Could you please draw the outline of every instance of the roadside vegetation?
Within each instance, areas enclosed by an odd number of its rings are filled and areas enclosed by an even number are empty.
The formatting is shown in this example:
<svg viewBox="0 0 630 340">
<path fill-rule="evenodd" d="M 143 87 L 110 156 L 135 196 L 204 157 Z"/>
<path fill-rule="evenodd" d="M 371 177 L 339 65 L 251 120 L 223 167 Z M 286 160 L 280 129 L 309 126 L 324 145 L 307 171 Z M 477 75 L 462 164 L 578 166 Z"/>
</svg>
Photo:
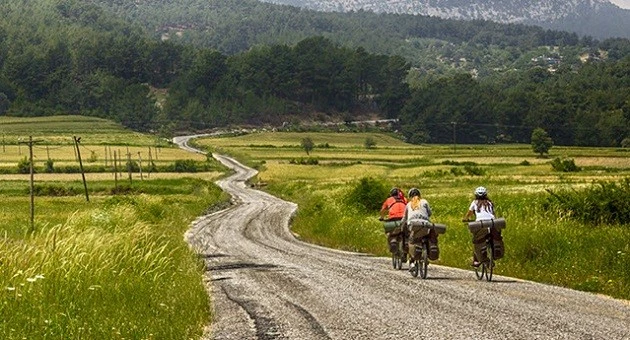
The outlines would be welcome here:
<svg viewBox="0 0 630 340">
<path fill-rule="evenodd" d="M 441 256 L 438 264 L 469 269 L 472 247 L 469 232 L 461 220 L 473 197 L 472 192 L 477 185 L 486 186 L 497 207 L 498 215 L 507 218 L 508 226 L 504 233 L 506 256 L 500 260 L 496 269 L 499 274 L 608 295 L 619 298 L 630 299 L 630 223 L 627 210 L 630 202 L 628 150 L 617 148 L 555 147 L 549 150 L 549 158 L 540 159 L 530 145 L 411 145 L 382 134 L 360 133 L 276 133 L 248 134 L 236 137 L 202 139 L 197 143 L 210 149 L 238 155 L 250 165 L 259 168 L 260 174 L 253 180 L 267 183 L 265 189 L 278 196 L 297 203 L 300 209 L 291 229 L 300 239 L 331 247 L 388 257 L 385 234 L 378 219 L 378 209 L 392 186 L 398 186 L 407 191 L 414 186 L 419 188 L 434 210 L 433 221 L 449 225 L 446 234 L 440 237 Z M 555 170 L 552 164 L 555 157 L 569 159 L 582 169 L 578 172 L 564 172 Z M 307 135 L 315 146 L 308 155 L 319 163 L 308 165 L 290 161 L 298 157 L 307 157 L 301 142 Z M 367 137 L 377 141 L 376 147 L 366 148 L 364 142 Z"/>
<path fill-rule="evenodd" d="M 149 177 L 132 172 L 133 180 L 129 181 L 126 171 L 116 182 L 108 164 L 106 172 L 87 177 L 89 203 L 85 197 L 81 175 L 76 173 L 36 173 L 34 187 L 34 217 L 31 225 L 28 175 L 0 174 L 0 194 L 3 198 L 0 216 L 2 223 L 0 242 L 0 292 L 3 302 L 0 307 L 0 339 L 180 339 L 199 338 L 211 317 L 210 300 L 203 279 L 205 271 L 203 263 L 186 244 L 183 235 L 194 219 L 211 209 L 225 204 L 229 198 L 212 182 L 222 175 L 221 166 L 203 157 L 195 162 L 211 163 L 209 172 L 190 171 L 153 174 Z M 38 131 L 37 138 L 50 149 L 54 161 L 75 162 L 71 146 L 64 145 L 74 126 L 82 133 L 82 148 L 99 150 L 104 144 L 124 150 L 128 147 L 145 150 L 156 143 L 155 137 L 130 132 L 109 121 L 66 117 L 56 130 L 48 119 L 19 120 L 15 129 L 4 128 L 6 148 L 0 151 L 0 163 L 3 169 L 17 167 L 17 140 Z M 171 163 L 193 161 L 198 157 L 166 144 L 161 144 L 163 161 Z M 45 160 L 46 150 L 39 149 L 34 163 L 40 168 Z M 0 119 L 0 128 L 12 126 Z M 28 154 L 28 148 L 22 144 L 22 154 Z M 93 129 L 84 129 L 89 124 Z"/>
</svg>

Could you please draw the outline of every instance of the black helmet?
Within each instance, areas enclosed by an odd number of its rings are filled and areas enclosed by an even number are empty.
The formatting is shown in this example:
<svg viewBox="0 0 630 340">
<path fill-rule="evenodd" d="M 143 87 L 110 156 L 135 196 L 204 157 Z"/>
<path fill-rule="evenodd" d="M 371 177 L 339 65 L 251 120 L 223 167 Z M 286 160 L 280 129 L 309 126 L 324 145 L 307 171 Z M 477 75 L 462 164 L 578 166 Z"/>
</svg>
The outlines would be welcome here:
<svg viewBox="0 0 630 340">
<path fill-rule="evenodd" d="M 416 188 L 413 188 L 409 190 L 408 195 L 409 198 L 416 196 L 420 196 L 421 195 L 420 190 Z"/>
<path fill-rule="evenodd" d="M 397 188 L 392 188 L 390 191 L 390 196 L 394 197 L 398 197 L 399 193 L 399 189 Z"/>
</svg>

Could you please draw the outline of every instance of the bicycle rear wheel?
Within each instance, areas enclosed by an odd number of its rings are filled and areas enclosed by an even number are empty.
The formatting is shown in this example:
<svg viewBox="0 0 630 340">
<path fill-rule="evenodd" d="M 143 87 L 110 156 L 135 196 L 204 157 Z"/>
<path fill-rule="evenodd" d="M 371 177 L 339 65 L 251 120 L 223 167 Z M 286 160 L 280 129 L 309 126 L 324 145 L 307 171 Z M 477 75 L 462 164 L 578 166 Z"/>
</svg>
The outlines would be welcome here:
<svg viewBox="0 0 630 340">
<path fill-rule="evenodd" d="M 488 245 L 488 259 L 485 271 L 485 276 L 487 281 L 491 281 L 492 280 L 494 264 L 494 246 L 492 242 L 491 241 Z"/>
<path fill-rule="evenodd" d="M 484 255 L 484 250 L 483 247 L 480 255 L 479 253 L 480 257 L 476 260 L 482 263 L 475 267 L 474 268 L 474 269 L 477 280 L 481 280 L 485 277 L 486 273 L 486 268 L 483 253 Z M 487 252 L 487 245 L 485 251 Z"/>
<path fill-rule="evenodd" d="M 411 274 L 413 277 L 417 277 L 418 276 L 420 264 L 419 261 L 413 260 L 410 261 L 410 266 L 409 270 Z"/>
<path fill-rule="evenodd" d="M 423 247 L 420 262 L 419 260 L 418 266 L 421 278 L 426 279 L 428 272 L 428 265 L 429 261 L 428 257 L 429 247 L 428 241 L 423 244 Z"/>
</svg>

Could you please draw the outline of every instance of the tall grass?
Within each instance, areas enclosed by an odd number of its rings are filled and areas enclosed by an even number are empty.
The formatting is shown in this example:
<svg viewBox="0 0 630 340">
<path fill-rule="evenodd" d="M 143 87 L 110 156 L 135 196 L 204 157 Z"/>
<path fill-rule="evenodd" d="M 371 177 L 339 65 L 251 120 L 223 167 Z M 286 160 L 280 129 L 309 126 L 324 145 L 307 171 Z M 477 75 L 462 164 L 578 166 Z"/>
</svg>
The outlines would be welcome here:
<svg viewBox="0 0 630 340">
<path fill-rule="evenodd" d="M 502 194 L 493 199 L 500 209 L 500 215 L 508 219 L 508 226 L 503 233 L 506 250 L 505 257 L 500 260 L 496 269 L 497 273 L 586 291 L 601 293 L 630 300 L 630 228 L 626 225 L 601 225 L 595 228 L 590 224 L 567 219 L 541 209 L 546 196 L 541 193 L 527 194 Z M 305 191 L 291 189 L 295 185 L 275 183 L 268 188 L 275 193 L 290 193 L 285 198 L 295 201 L 300 206 L 292 228 L 302 239 L 325 246 L 383 256 L 389 256 L 382 224 L 377 220 L 378 212 L 365 213 L 345 204 L 341 198 L 347 188 L 339 188 L 332 190 L 318 190 L 314 188 Z M 446 234 L 440 236 L 441 258 L 435 263 L 460 268 L 469 268 L 472 252 L 471 236 L 461 219 L 470 202 L 468 195 L 444 196 L 437 194 L 425 195 L 434 209 L 433 221 L 446 224 L 448 228 Z"/>
<path fill-rule="evenodd" d="M 75 211 L 62 223 L 40 228 L 33 234 L 7 236 L 0 240 L 0 292 L 3 302 L 0 306 L 0 338 L 7 339 L 40 338 L 63 339 L 182 339 L 199 337 L 210 316 L 209 299 L 202 280 L 204 270 L 202 262 L 189 249 L 182 236 L 191 221 L 211 205 L 226 198 L 216 186 L 199 181 L 174 180 L 162 183 L 175 187 L 181 186 L 191 188 L 185 195 L 179 194 L 150 195 L 144 194 L 96 199 L 92 204 L 75 205 Z"/>
<path fill-rule="evenodd" d="M 461 220 L 471 201 L 474 188 L 480 185 L 488 187 L 501 217 L 509 221 L 504 234 L 506 252 L 495 270 L 500 274 L 630 299 L 630 221 L 626 219 L 574 219 L 580 209 L 588 217 L 596 209 L 613 207 L 614 216 L 623 216 L 629 205 L 626 187 L 630 169 L 626 153 L 613 148 L 557 147 L 552 156 L 571 157 L 583 170 L 577 173 L 559 173 L 548 162 L 537 159 L 528 145 L 459 146 L 454 153 L 452 146 L 434 145 L 415 146 L 399 142 L 382 145 L 368 151 L 355 146 L 369 135 L 363 134 L 317 135 L 316 143 L 328 143 L 331 148 L 313 151 L 312 156 L 319 158 L 319 165 L 296 165 L 288 162 L 300 152 L 299 139 L 307 134 L 262 133 L 234 138 L 209 139 L 199 144 L 218 146 L 235 155 L 244 155 L 252 162 L 266 162 L 258 176 L 268 184 L 265 190 L 298 204 L 298 214 L 291 227 L 302 239 L 330 247 L 388 256 L 386 239 L 376 210 L 365 212 L 346 201 L 347 195 L 360 184 L 359 178 L 370 177 L 383 181 L 388 189 L 395 185 L 404 189 L 419 187 L 435 212 L 431 220 L 448 225 L 447 233 L 440 236 L 440 259 L 435 263 L 469 269 L 472 252 L 471 235 Z M 548 190 L 565 198 L 563 204 L 549 204 L 553 199 Z M 594 181 L 611 183 L 599 190 Z M 562 189 L 580 193 L 573 198 Z M 339 159 L 356 161 L 339 165 Z M 282 147 L 264 148 L 260 145 L 274 145 Z"/>
</svg>

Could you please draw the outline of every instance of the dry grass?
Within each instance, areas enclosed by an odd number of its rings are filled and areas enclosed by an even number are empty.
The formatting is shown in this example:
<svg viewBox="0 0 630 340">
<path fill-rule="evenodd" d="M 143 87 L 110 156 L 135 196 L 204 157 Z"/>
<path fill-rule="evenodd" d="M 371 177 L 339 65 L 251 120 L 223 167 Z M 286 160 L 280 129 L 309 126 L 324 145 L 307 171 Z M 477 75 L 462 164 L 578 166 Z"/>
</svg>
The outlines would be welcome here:
<svg viewBox="0 0 630 340">
<path fill-rule="evenodd" d="M 197 178 L 210 181 L 214 181 L 221 177 L 223 173 L 217 172 L 181 173 L 166 172 L 150 173 L 144 172 L 142 176 L 142 180 L 171 179 L 190 177 Z M 35 182 L 46 182 L 53 181 L 57 182 L 74 181 L 78 181 L 82 180 L 81 174 L 77 173 L 73 174 L 56 174 L 43 173 L 39 174 L 35 174 L 34 177 Z M 87 181 L 97 181 L 114 180 L 114 173 L 86 173 L 85 177 Z M 30 180 L 30 174 L 0 174 L 0 181 L 26 181 Z M 122 181 L 128 179 L 128 174 L 124 172 L 117 178 Z M 132 179 L 137 180 L 141 180 L 139 173 L 132 173 Z"/>
</svg>

